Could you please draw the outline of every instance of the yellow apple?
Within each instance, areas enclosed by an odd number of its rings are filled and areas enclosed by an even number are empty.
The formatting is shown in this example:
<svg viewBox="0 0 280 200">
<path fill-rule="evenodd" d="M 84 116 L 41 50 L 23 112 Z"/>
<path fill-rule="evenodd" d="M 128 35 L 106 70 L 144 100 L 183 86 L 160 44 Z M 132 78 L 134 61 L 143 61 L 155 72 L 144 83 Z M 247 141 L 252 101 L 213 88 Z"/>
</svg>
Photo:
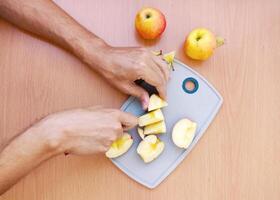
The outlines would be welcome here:
<svg viewBox="0 0 280 200">
<path fill-rule="evenodd" d="M 183 148 L 187 149 L 188 147 L 191 143 L 192 142 L 195 135 L 197 125 L 196 123 L 191 121 L 188 119 L 185 118 L 178 121 L 173 128 L 172 135 L 172 139 L 175 145 L 181 148 Z"/>
<path fill-rule="evenodd" d="M 168 105 L 166 101 L 162 100 L 158 95 L 155 94 L 151 95 L 151 96 L 149 100 L 148 111 L 152 111 L 166 106 Z"/>
<path fill-rule="evenodd" d="M 135 25 L 136 29 L 142 38 L 147 39 L 154 39 L 160 36 L 164 31 L 166 26 L 166 22 L 165 17 L 160 11 L 154 8 L 142 8 L 137 14 L 135 20 Z"/>
<path fill-rule="evenodd" d="M 213 53 L 216 47 L 222 45 L 224 40 L 220 37 L 216 39 L 216 38 L 213 33 L 209 30 L 204 28 L 198 28 L 196 29 L 195 29 L 187 36 L 184 47 L 185 54 L 191 58 L 197 60 L 205 60 L 209 58 Z"/>
<path fill-rule="evenodd" d="M 137 152 L 146 164 L 154 160 L 155 159 L 163 152 L 164 148 L 164 143 L 158 139 L 155 135 L 148 135 L 140 142 L 137 148 Z"/>
<path fill-rule="evenodd" d="M 139 118 L 138 122 L 140 127 L 141 127 L 151 124 L 164 120 L 164 117 L 160 109 L 156 109 L 158 110 L 155 110 L 146 114 L 145 114 L 140 117 Z"/>
<path fill-rule="evenodd" d="M 137 130 L 137 131 L 139 135 L 142 140 L 145 138 L 144 131 L 142 128 L 138 127 Z"/>
<path fill-rule="evenodd" d="M 166 133 L 166 125 L 164 121 L 161 121 L 159 122 L 145 126 L 144 129 L 144 135 L 156 134 L 165 133 Z"/>
<path fill-rule="evenodd" d="M 122 155 L 122 154 L 126 153 L 133 143 L 133 139 L 132 138 L 128 133 L 124 133 L 124 135 L 116 140 L 117 141 L 114 141 L 109 149 L 106 153 L 106 156 L 109 158 L 115 158 Z"/>
</svg>

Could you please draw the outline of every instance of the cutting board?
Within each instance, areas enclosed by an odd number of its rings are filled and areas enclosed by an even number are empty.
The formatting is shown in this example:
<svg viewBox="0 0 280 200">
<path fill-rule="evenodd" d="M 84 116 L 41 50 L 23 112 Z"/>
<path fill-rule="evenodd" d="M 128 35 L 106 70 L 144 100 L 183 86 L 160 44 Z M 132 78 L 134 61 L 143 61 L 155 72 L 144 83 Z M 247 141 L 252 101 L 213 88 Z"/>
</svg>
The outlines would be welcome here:
<svg viewBox="0 0 280 200">
<path fill-rule="evenodd" d="M 164 115 L 167 128 L 167 132 L 158 136 L 165 144 L 165 148 L 161 155 L 155 160 L 148 164 L 144 163 L 136 151 L 136 149 L 141 139 L 138 134 L 136 128 L 132 129 L 130 133 L 134 139 L 134 143 L 127 153 L 119 157 L 111 160 L 115 165 L 131 178 L 143 185 L 149 188 L 154 188 L 160 184 L 184 159 L 194 147 L 202 136 L 212 121 L 222 105 L 222 97 L 208 81 L 192 69 L 179 61 L 175 59 L 174 66 L 175 70 L 171 72 L 171 78 L 167 87 L 167 98 L 168 106 L 162 109 Z M 172 129 L 175 123 L 182 118 L 187 118 L 197 123 L 197 128 L 195 136 L 190 146 L 186 149 L 182 149 L 175 146 L 172 140 Z M 145 112 L 142 108 L 140 103 L 135 97 L 130 97 L 123 105 L 121 108 L 123 111 L 131 113 L 137 116 L 142 116 Z M 191 88 L 185 85 L 191 86 L 189 85 L 195 86 Z"/>
</svg>

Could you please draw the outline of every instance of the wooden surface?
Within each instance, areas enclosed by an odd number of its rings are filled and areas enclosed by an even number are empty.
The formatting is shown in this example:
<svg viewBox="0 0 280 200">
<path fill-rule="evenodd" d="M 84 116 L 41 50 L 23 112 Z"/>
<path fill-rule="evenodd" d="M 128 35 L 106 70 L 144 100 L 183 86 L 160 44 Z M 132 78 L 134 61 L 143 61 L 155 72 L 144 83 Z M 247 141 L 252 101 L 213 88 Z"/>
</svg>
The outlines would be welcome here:
<svg viewBox="0 0 280 200">
<path fill-rule="evenodd" d="M 2 200 L 63 200 L 112 199 L 116 200 L 147 199 L 174 199 L 178 200 L 195 199 L 224 199 L 228 200 L 251 199 L 257 200 L 261 199 L 280 200 L 280 31 L 280 0 L 234 0 L 230 1 L 214 0 L 187 0 L 135 1 L 125 0 L 121 1 L 85 0 L 81 1 L 67 0 L 56 0 L 58 4 L 82 24 L 111 44 L 117 46 L 146 46 L 152 49 L 162 49 L 166 52 L 177 49 L 177 57 L 206 77 L 224 97 L 224 103 L 220 112 L 201 140 L 191 153 L 173 173 L 156 189 L 150 190 L 138 184 L 119 171 L 109 160 L 102 156 L 76 157 L 68 157 L 60 156 L 48 161 L 35 170 L 0 198 Z M 0 28 L 0 141 L 2 142 L 14 136 L 37 119 L 49 113 L 65 109 L 101 104 L 110 107 L 118 108 L 127 97 L 110 87 L 106 82 L 71 55 L 52 45 L 21 31 L 1 20 Z M 218 49 L 213 57 L 204 63 L 194 62 L 183 56 L 182 45 L 185 37 L 190 30 L 199 26 L 211 28 L 216 34 L 226 37 L 226 45 Z M 167 28 L 162 38 L 155 42 L 144 42 L 135 35 L 134 24 L 134 15 L 143 5 L 156 7 L 164 13 L 167 19 Z"/>
</svg>

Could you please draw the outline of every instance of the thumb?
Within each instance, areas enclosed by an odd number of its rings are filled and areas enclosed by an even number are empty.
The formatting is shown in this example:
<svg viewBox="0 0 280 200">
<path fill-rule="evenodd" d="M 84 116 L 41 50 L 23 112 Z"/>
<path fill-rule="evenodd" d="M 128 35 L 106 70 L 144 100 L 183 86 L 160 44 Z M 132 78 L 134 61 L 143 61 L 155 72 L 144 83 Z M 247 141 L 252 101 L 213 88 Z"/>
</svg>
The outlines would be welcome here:
<svg viewBox="0 0 280 200">
<path fill-rule="evenodd" d="M 146 110 L 148 108 L 149 100 L 149 95 L 147 91 L 141 87 L 137 85 L 134 83 L 130 83 L 129 85 L 129 89 L 128 93 L 132 95 L 133 96 L 137 97 L 140 101 L 143 109 Z"/>
<path fill-rule="evenodd" d="M 126 131 L 134 127 L 138 124 L 138 118 L 135 116 L 129 113 L 121 111 L 119 111 L 118 114 L 118 118 L 120 121 L 122 125 L 124 130 Z"/>
</svg>

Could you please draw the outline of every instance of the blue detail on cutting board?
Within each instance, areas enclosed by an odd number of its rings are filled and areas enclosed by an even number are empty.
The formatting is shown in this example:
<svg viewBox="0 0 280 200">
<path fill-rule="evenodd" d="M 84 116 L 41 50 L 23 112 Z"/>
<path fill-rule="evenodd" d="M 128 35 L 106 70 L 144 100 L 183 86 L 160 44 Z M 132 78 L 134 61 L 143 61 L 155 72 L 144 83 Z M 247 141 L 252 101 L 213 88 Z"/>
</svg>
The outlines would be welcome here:
<svg viewBox="0 0 280 200">
<path fill-rule="evenodd" d="M 198 90 L 199 86 L 198 81 L 192 77 L 189 77 L 185 79 L 182 84 L 182 87 L 185 92 L 189 94 L 193 94 L 194 93 Z M 187 83 L 190 82 L 194 84 L 194 88 L 190 89 L 187 88 Z"/>
<path fill-rule="evenodd" d="M 111 160 L 115 165 L 131 178 L 149 188 L 154 188 L 160 184 L 183 160 L 197 143 L 214 118 L 221 106 L 223 100 L 220 95 L 210 83 L 195 71 L 179 61 L 175 59 L 174 64 L 175 71 L 171 71 L 171 78 L 167 87 L 167 98 L 168 106 L 162 109 L 164 115 L 167 128 L 167 133 L 158 135 L 161 140 L 165 142 L 165 148 L 161 155 L 155 160 L 150 163 L 145 164 L 136 151 L 136 149 L 141 139 L 137 132 L 136 127 L 128 132 L 133 136 L 134 142 L 132 146 L 126 154 Z M 182 118 L 187 118 L 197 123 L 198 124 L 195 136 L 190 146 L 186 149 L 182 149 L 175 146 L 172 140 L 172 129 L 175 123 Z M 146 112 L 142 110 L 140 102 L 135 97 L 130 97 L 123 105 L 121 108 L 122 110 L 133 114 L 137 116 L 141 116 Z M 198 82 L 199 88 L 196 92 L 189 94 L 182 89 L 182 84 L 187 77 L 191 77 Z"/>
</svg>

